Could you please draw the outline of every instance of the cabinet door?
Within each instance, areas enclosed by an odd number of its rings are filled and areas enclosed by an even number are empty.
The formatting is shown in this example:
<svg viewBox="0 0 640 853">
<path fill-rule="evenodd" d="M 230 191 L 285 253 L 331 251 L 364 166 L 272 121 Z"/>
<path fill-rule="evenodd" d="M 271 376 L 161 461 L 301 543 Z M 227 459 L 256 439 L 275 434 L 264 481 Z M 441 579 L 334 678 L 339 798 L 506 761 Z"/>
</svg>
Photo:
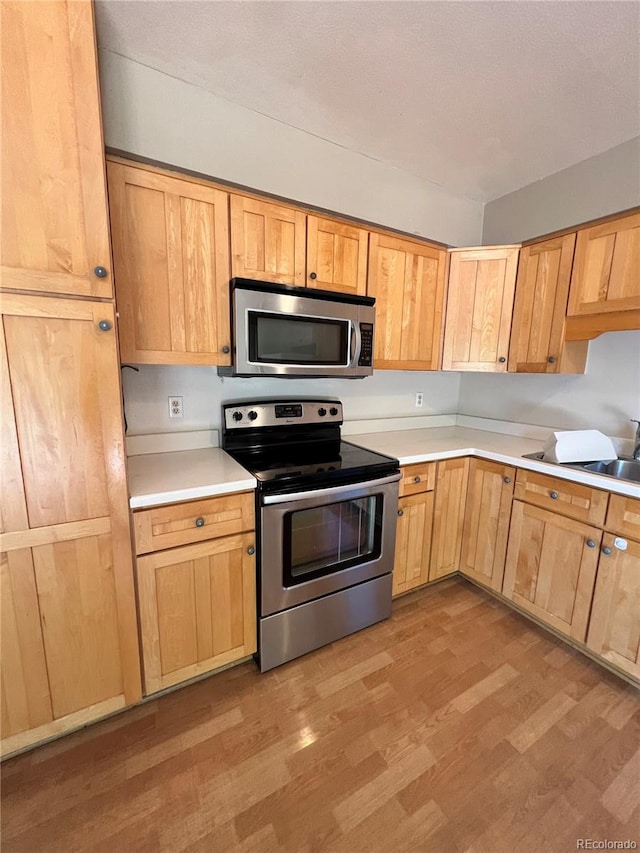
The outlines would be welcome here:
<svg viewBox="0 0 640 853">
<path fill-rule="evenodd" d="M 2 144 L 1 165 L 2 179 L 1 280 L 5 288 L 99 297 L 112 297 L 112 289 L 104 163 L 92 3 L 86 0 L 33 3 L 16 1 L 1 3 L 2 57 Z M 104 267 L 105 277 L 96 276 L 95 267 Z"/>
<path fill-rule="evenodd" d="M 120 317 L 120 347 L 123 360 L 137 363 L 230 364 L 228 194 L 211 187 L 117 162 L 108 162 L 108 174 L 117 298 Z"/>
<path fill-rule="evenodd" d="M 569 298 L 568 317 L 640 309 L 640 277 L 638 273 L 640 266 L 640 212 L 578 231 Z"/>
<path fill-rule="evenodd" d="M 232 276 L 241 277 L 289 285 L 305 285 L 306 216 L 303 211 L 269 202 L 231 194 L 231 230 Z"/>
<path fill-rule="evenodd" d="M 598 529 L 514 499 L 513 504 L 505 571 L 503 594 L 524 610 L 561 632 L 584 643 L 593 593 L 598 555 L 602 532 Z"/>
<path fill-rule="evenodd" d="M 137 559 L 137 568 L 145 689 L 148 694 L 189 679 L 256 652 L 255 558 L 248 552 L 256 546 L 254 533 L 246 533 L 159 552 Z"/>
<path fill-rule="evenodd" d="M 369 234 L 367 230 L 333 220 L 307 215 L 307 286 L 311 287 L 362 295 L 366 294 L 367 280 L 367 255 Z"/>
<path fill-rule="evenodd" d="M 448 370 L 506 371 L 519 248 L 515 247 L 491 247 L 450 252 L 450 267 L 444 342 L 443 369 Z"/>
<path fill-rule="evenodd" d="M 469 467 L 469 459 L 465 457 L 438 462 L 436 481 L 432 546 L 430 564 L 429 581 L 459 571 Z"/>
<path fill-rule="evenodd" d="M 434 497 L 433 492 L 425 492 L 413 496 L 401 498 L 399 504 L 393 577 L 393 593 L 394 597 L 426 583 L 428 579 L 431 544 Z"/>
<path fill-rule="evenodd" d="M 508 367 L 509 371 L 528 373 L 584 373 L 587 350 L 587 342 L 565 342 L 564 336 L 566 311 L 576 235 L 572 233 L 567 235 L 524 247 L 520 250 L 515 296 Z"/>
<path fill-rule="evenodd" d="M 502 586 L 515 474 L 515 468 L 473 458 L 470 462 L 460 569 L 461 573 L 494 590 L 500 591 Z"/>
<path fill-rule="evenodd" d="M 2 746 L 7 752 L 137 701 L 141 694 L 128 506 L 113 307 L 106 303 L 5 294 L 2 301 L 2 327 L 5 345 L 0 348 L 3 376 L 3 435 L 9 435 L 19 453 L 20 464 L 1 455 L 3 481 L 6 474 L 20 486 L 3 504 L 3 531 L 0 535 L 0 548 L 9 555 L 10 598 L 16 598 L 12 565 L 19 558 L 32 574 L 37 597 L 37 614 L 32 593 L 21 585 L 21 594 L 32 597 L 23 618 L 39 621 L 49 686 L 42 684 L 42 669 L 35 664 L 30 671 L 40 694 L 51 692 L 52 729 L 38 728 Z M 18 644 L 3 648 L 4 665 L 17 652 Z M 17 624 L 15 636 L 27 629 Z M 19 667 L 15 658 L 8 666 Z M 29 560 L 23 554 L 31 548 Z"/>
<path fill-rule="evenodd" d="M 640 543 L 629 540 L 618 541 L 618 545 L 626 544 L 624 551 L 616 546 L 616 538 L 607 532 L 603 539 L 603 547 L 600 557 L 587 643 L 592 650 L 634 677 L 640 680 Z"/>
<path fill-rule="evenodd" d="M 369 250 L 368 294 L 376 298 L 376 317 L 374 365 L 377 369 L 438 370 L 440 361 L 445 283 L 446 253 L 443 249 L 371 232 Z"/>
</svg>

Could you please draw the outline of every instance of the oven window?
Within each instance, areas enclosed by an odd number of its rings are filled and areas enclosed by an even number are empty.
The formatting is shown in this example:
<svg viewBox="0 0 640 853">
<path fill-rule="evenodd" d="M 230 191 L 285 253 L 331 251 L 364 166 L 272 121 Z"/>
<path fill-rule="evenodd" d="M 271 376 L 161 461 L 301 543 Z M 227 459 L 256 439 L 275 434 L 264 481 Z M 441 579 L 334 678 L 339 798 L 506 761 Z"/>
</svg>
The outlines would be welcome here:
<svg viewBox="0 0 640 853">
<path fill-rule="evenodd" d="M 382 522 L 382 495 L 370 495 L 363 497 L 292 512 L 285 515 L 284 532 L 284 586 L 290 586 L 327 575 L 380 557 Z"/>
<path fill-rule="evenodd" d="M 349 322 L 345 320 L 326 319 L 301 316 L 264 313 L 250 311 L 248 316 L 249 326 L 249 358 L 251 362 L 260 363 L 314 365 L 348 365 L 348 348 Z"/>
</svg>

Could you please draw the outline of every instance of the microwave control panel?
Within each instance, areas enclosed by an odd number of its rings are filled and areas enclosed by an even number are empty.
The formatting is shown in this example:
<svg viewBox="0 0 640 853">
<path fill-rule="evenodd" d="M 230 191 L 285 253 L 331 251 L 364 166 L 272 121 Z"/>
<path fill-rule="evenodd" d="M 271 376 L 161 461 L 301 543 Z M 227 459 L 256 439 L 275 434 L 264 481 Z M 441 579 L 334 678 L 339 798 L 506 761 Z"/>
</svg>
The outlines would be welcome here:
<svg viewBox="0 0 640 853">
<path fill-rule="evenodd" d="M 373 347 L 373 324 L 367 323 L 360 323 L 361 345 L 360 355 L 358 362 L 358 366 L 363 366 L 368 367 L 372 365 Z"/>
</svg>

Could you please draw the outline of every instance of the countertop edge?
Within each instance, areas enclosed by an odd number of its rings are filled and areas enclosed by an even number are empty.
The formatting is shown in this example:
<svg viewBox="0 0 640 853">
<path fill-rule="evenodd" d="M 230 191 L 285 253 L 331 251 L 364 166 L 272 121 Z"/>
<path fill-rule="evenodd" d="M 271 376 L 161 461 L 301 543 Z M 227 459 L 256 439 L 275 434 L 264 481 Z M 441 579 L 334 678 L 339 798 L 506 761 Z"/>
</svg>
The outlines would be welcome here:
<svg viewBox="0 0 640 853">
<path fill-rule="evenodd" d="M 131 509 L 144 509 L 169 504 L 189 501 L 201 498 L 213 497 L 228 494 L 255 490 L 257 483 L 256 479 L 247 474 L 247 479 L 196 487 L 192 487 L 164 492 L 146 494 L 130 497 L 129 504 Z"/>
</svg>

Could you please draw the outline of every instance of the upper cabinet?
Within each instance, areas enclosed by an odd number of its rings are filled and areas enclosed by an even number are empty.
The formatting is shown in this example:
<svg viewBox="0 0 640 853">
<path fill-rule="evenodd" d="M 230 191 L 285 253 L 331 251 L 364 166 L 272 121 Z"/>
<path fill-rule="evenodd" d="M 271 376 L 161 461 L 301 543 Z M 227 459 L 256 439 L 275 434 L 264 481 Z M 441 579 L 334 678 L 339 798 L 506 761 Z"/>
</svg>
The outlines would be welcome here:
<svg viewBox="0 0 640 853">
<path fill-rule="evenodd" d="M 376 369 L 392 369 L 437 370 L 439 366 L 442 334 L 442 324 L 447 254 L 444 249 L 384 234 L 370 233 L 369 251 L 368 294 L 376 298 L 376 321 L 374 363 Z"/>
<path fill-rule="evenodd" d="M 280 284 L 305 286 L 305 277 L 306 216 L 304 211 L 271 202 L 238 195 L 231 195 L 231 276 L 262 280 Z"/>
<path fill-rule="evenodd" d="M 102 137 L 92 4 L 88 1 L 35 3 L 17 1 L 1 3 L 2 56 L 3 60 L 1 122 L 2 129 L 1 162 L 2 182 L 1 283 L 4 288 L 109 298 L 113 296 Z"/>
<path fill-rule="evenodd" d="M 307 215 L 307 286 L 359 295 L 367 294 L 367 256 L 369 233 L 366 229 L 329 219 Z"/>
<path fill-rule="evenodd" d="M 144 168 L 116 162 L 108 162 L 108 175 L 115 276 L 120 323 L 121 360 L 137 363 L 230 364 L 228 195 L 216 188 Z"/>
<path fill-rule="evenodd" d="M 448 370 L 506 371 L 519 249 L 518 245 L 517 246 L 450 250 L 449 286 L 444 341 L 443 369 Z"/>
<path fill-rule="evenodd" d="M 509 371 L 528 373 L 571 373 L 584 372 L 587 350 L 586 342 L 565 343 L 565 319 L 576 237 L 575 232 L 527 246 L 521 249 L 518 268 L 508 364 Z"/>
</svg>

